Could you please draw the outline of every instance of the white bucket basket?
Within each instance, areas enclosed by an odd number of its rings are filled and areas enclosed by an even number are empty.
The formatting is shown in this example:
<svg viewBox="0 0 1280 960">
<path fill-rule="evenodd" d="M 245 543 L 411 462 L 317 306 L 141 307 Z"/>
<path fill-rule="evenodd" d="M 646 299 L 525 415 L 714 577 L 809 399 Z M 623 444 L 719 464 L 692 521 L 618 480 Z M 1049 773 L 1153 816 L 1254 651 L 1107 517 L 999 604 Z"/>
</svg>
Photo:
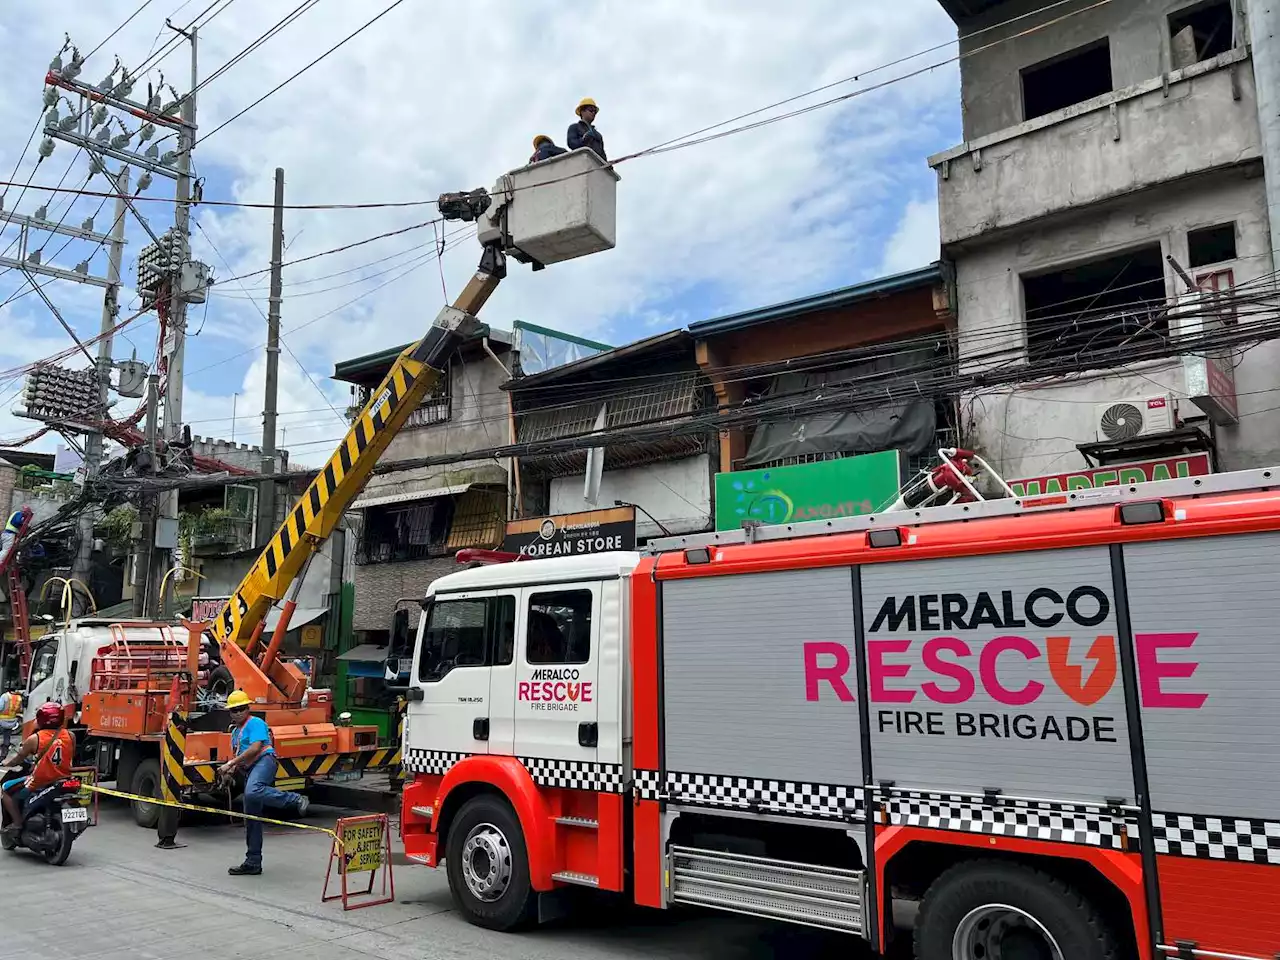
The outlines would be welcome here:
<svg viewBox="0 0 1280 960">
<path fill-rule="evenodd" d="M 594 151 L 583 148 L 555 158 L 526 166 L 511 172 L 497 182 L 491 192 L 496 204 L 482 218 L 478 237 L 482 244 L 499 240 L 502 235 L 502 218 L 505 213 L 509 246 L 542 264 L 547 265 L 611 249 L 616 245 L 616 186 L 620 178 Z"/>
</svg>

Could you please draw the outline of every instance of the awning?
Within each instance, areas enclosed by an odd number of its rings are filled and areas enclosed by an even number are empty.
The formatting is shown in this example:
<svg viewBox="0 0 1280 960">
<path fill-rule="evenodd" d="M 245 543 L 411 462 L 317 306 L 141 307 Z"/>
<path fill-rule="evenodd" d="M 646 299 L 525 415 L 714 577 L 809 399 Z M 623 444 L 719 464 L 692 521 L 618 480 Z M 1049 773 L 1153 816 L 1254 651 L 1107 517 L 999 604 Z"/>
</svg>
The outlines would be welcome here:
<svg viewBox="0 0 1280 960">
<path fill-rule="evenodd" d="M 306 607 L 298 606 L 289 620 L 289 629 L 296 629 L 314 621 L 328 614 L 329 610 L 328 606 L 314 607 Z M 267 613 L 265 620 L 264 632 L 268 632 L 274 629 L 279 620 L 281 610 L 274 608 Z"/>
<path fill-rule="evenodd" d="M 387 646 L 379 646 L 375 644 L 361 644 L 338 656 L 337 660 L 360 662 L 384 663 L 390 648 Z"/>
<path fill-rule="evenodd" d="M 460 494 L 465 492 L 472 487 L 473 483 L 464 483 L 411 492 L 359 498 L 353 502 L 349 509 L 356 509 L 429 499 Z"/>
</svg>

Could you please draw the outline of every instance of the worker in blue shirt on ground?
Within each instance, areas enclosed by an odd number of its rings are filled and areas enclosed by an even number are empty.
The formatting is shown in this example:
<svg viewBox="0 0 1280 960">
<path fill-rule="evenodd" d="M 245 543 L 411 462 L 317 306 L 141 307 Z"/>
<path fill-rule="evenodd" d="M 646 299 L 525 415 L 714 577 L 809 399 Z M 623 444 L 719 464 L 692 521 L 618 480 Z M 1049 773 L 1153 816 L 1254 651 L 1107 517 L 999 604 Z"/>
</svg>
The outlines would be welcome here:
<svg viewBox="0 0 1280 960">
<path fill-rule="evenodd" d="M 603 160 L 607 160 L 602 136 L 593 124 L 598 113 L 598 106 L 592 98 L 584 98 L 575 110 L 580 120 L 569 127 L 566 141 L 569 149 L 574 150 L 585 147 L 593 150 Z"/>
<path fill-rule="evenodd" d="M 270 731 L 264 719 L 250 714 L 251 701 L 243 691 L 235 690 L 226 701 L 233 721 L 232 740 L 233 758 L 219 768 L 219 778 L 229 779 L 239 772 L 247 774 L 243 800 L 244 813 L 260 817 L 266 807 L 274 807 L 305 816 L 310 805 L 303 795 L 285 792 L 274 787 L 278 764 L 272 744 Z M 246 819 L 246 857 L 241 865 L 229 868 L 228 873 L 233 876 L 261 875 L 263 831 L 261 821 Z"/>
<path fill-rule="evenodd" d="M 554 144 L 550 137 L 540 133 L 533 140 L 534 151 L 529 160 L 529 164 L 540 162 L 567 153 L 567 150 Z"/>
</svg>

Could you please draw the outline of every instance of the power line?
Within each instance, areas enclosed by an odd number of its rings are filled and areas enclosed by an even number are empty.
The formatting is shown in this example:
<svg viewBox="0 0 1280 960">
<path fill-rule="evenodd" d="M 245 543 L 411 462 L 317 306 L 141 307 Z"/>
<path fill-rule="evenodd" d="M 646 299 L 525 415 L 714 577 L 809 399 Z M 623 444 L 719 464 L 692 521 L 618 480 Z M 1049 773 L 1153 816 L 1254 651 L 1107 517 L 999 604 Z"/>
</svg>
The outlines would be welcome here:
<svg viewBox="0 0 1280 960">
<path fill-rule="evenodd" d="M 255 107 L 316 65 L 402 4 L 405 0 L 396 0 L 360 27 L 288 77 L 257 99 L 208 132 L 204 134 L 192 144 L 193 148 Z"/>
</svg>

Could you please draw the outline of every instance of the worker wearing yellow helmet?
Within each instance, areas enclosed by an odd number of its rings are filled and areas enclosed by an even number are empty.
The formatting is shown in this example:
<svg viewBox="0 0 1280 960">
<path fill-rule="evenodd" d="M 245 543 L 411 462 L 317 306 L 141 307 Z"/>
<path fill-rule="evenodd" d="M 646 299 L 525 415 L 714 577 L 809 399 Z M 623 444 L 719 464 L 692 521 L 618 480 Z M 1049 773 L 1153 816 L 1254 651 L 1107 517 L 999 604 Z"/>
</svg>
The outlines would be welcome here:
<svg viewBox="0 0 1280 960">
<path fill-rule="evenodd" d="M 226 704 L 232 720 L 232 758 L 220 767 L 218 772 L 221 779 L 230 779 L 243 772 L 246 778 L 243 796 L 243 811 L 250 816 L 262 816 L 265 807 L 274 807 L 294 812 L 300 817 L 306 814 L 309 804 L 304 796 L 279 790 L 274 786 L 278 765 L 269 728 L 265 720 L 251 714 L 252 702 L 243 690 L 235 690 L 228 696 Z M 259 875 L 262 871 L 262 850 L 263 834 L 261 821 L 246 819 L 246 855 L 242 864 L 228 869 L 232 876 Z"/>
<path fill-rule="evenodd" d="M 534 151 L 529 160 L 529 164 L 540 162 L 567 153 L 565 149 L 554 144 L 551 138 L 544 134 L 538 134 L 533 140 Z"/>
<path fill-rule="evenodd" d="M 585 148 L 592 149 L 603 160 L 607 160 L 602 136 L 594 125 L 598 110 L 598 106 L 592 98 L 584 98 L 578 105 L 575 111 L 580 120 L 569 127 L 566 141 L 570 150 Z"/>
</svg>

